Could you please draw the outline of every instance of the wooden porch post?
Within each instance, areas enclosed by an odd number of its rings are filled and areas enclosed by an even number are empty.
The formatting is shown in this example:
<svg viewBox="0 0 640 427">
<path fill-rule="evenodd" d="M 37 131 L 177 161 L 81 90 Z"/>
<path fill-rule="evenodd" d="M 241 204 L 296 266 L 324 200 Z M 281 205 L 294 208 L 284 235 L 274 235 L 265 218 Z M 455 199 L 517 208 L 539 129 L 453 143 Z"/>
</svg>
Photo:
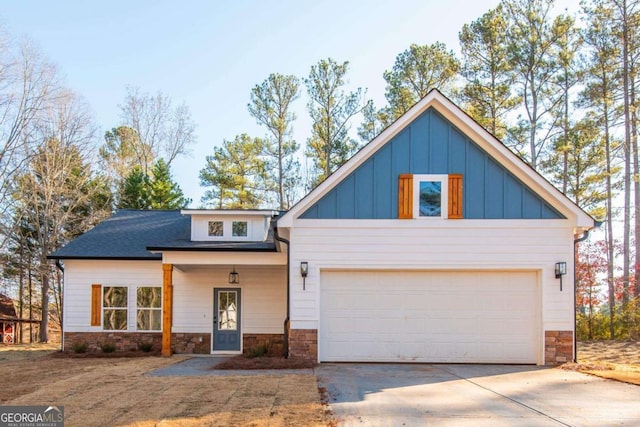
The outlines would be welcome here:
<svg viewBox="0 0 640 427">
<path fill-rule="evenodd" d="M 162 349 L 161 354 L 166 357 L 171 356 L 172 352 L 171 347 L 172 317 L 173 311 L 172 305 L 173 301 L 173 285 L 172 280 L 173 264 L 162 264 L 163 274 L 163 307 L 162 314 L 163 312 L 162 327 Z"/>
</svg>

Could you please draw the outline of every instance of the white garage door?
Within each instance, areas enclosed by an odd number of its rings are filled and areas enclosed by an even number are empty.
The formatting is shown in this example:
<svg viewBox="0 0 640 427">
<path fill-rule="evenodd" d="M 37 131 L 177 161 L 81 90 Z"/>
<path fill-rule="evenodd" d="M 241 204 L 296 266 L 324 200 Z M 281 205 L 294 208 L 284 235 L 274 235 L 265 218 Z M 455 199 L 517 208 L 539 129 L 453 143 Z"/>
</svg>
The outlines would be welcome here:
<svg viewBox="0 0 640 427">
<path fill-rule="evenodd" d="M 417 272 L 331 271 L 321 273 L 321 310 L 319 356 L 321 361 L 420 362 L 474 363 L 537 363 L 539 347 L 539 299 L 535 272 Z"/>
</svg>

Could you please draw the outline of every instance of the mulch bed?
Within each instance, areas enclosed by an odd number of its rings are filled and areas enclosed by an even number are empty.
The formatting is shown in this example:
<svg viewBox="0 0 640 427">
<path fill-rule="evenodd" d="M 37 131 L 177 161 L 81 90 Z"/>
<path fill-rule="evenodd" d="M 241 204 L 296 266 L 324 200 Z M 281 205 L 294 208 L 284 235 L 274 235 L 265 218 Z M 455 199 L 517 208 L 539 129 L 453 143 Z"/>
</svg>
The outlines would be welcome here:
<svg viewBox="0 0 640 427">
<path fill-rule="evenodd" d="M 296 358 L 286 359 L 282 357 L 256 357 L 250 358 L 243 355 L 238 355 L 215 365 L 212 369 L 229 370 L 246 370 L 269 369 L 308 369 L 317 366 L 315 362 Z"/>
</svg>

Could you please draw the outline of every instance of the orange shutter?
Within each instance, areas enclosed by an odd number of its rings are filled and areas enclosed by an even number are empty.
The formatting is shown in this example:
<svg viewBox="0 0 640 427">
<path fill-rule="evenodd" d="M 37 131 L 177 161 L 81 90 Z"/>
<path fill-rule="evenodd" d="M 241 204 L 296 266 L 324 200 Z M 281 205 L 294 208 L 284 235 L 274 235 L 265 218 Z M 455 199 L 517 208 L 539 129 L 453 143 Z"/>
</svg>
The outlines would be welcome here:
<svg viewBox="0 0 640 427">
<path fill-rule="evenodd" d="M 448 219 L 459 219 L 463 218 L 463 174 L 448 174 Z"/>
<path fill-rule="evenodd" d="M 411 219 L 413 216 L 413 174 L 401 174 L 399 177 L 398 204 L 398 219 Z"/>
<path fill-rule="evenodd" d="M 93 284 L 91 288 L 91 326 L 101 326 L 102 292 L 102 286 L 99 284 Z"/>
</svg>

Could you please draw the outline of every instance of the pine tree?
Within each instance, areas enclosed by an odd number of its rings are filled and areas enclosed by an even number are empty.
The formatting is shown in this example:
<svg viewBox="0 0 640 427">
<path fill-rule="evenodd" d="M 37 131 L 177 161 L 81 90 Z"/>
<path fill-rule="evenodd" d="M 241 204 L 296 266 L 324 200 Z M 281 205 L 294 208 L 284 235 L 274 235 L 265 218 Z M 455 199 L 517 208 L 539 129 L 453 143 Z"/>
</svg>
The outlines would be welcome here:
<svg viewBox="0 0 640 427">
<path fill-rule="evenodd" d="M 345 79 L 348 69 L 348 60 L 341 64 L 330 58 L 311 67 L 310 73 L 305 82 L 310 100 L 308 104 L 308 110 L 312 119 L 312 135 L 307 141 L 307 148 L 305 155 L 313 161 L 314 169 L 311 186 L 319 184 L 351 157 L 358 147 L 357 142 L 349 136 L 349 125 L 352 118 L 361 111 L 363 91 L 359 87 L 355 92 L 346 93 L 343 88 L 346 83 Z"/>
<path fill-rule="evenodd" d="M 150 198 L 150 205 L 151 209 L 183 209 L 189 204 L 191 200 L 184 197 L 184 193 L 176 182 L 173 181 L 170 169 L 166 162 L 161 157 L 154 165 L 152 169 L 152 177 L 149 182 Z"/>
</svg>

